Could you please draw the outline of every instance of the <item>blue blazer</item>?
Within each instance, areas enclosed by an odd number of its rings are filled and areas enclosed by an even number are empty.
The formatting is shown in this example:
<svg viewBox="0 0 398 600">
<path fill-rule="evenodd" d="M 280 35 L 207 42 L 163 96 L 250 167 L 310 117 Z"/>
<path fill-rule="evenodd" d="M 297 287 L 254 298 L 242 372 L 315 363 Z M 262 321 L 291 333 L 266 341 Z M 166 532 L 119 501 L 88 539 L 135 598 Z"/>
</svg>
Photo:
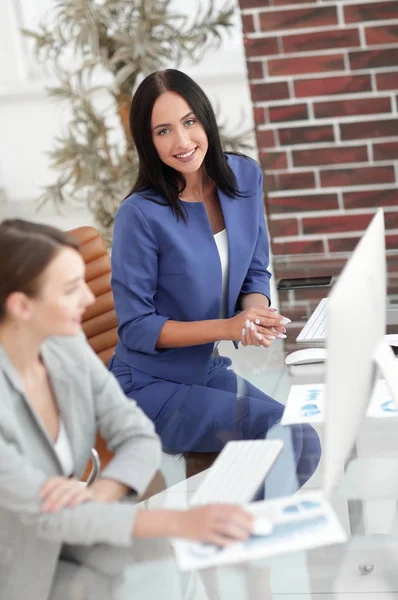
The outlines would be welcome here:
<svg viewBox="0 0 398 600">
<path fill-rule="evenodd" d="M 118 322 L 119 340 L 116 349 L 116 357 L 132 367 L 158 378 L 186 384 L 204 384 L 210 357 L 214 347 L 213 343 L 181 348 L 157 349 L 156 344 L 160 332 L 167 319 L 188 322 L 220 318 L 222 296 L 222 274 L 218 251 L 203 202 L 183 202 L 187 212 L 187 223 L 176 218 L 168 205 L 160 205 L 147 199 L 139 193 L 134 193 L 124 201 L 116 214 L 112 250 L 112 285 Z M 239 190 L 248 197 L 229 198 L 218 188 L 228 239 L 229 257 L 229 270 L 227 304 L 227 318 L 231 317 L 241 307 L 237 306 L 239 295 L 257 292 L 270 298 L 269 246 L 264 217 L 262 172 L 258 164 L 249 158 L 233 155 L 225 155 L 236 177 Z M 154 196 L 157 201 L 164 201 L 160 196 Z"/>
</svg>

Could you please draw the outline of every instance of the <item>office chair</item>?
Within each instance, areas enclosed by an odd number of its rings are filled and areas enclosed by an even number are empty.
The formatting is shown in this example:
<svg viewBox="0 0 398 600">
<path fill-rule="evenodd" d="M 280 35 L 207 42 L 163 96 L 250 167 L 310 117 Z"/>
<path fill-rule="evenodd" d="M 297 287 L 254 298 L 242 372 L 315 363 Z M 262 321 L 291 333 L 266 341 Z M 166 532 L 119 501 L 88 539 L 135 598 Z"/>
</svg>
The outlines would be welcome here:
<svg viewBox="0 0 398 600">
<path fill-rule="evenodd" d="M 109 255 L 105 243 L 97 230 L 92 227 L 79 227 L 68 232 L 79 244 L 86 267 L 86 281 L 95 297 L 95 302 L 84 312 L 82 327 L 90 345 L 106 366 L 113 353 L 117 340 L 117 318 L 114 310 L 113 297 L 110 282 L 110 275 L 111 269 Z M 104 468 L 112 458 L 112 453 L 108 450 L 104 441 L 98 434 L 95 447 L 100 459 L 101 467 Z M 89 474 L 87 469 L 83 479 L 87 478 Z"/>
</svg>

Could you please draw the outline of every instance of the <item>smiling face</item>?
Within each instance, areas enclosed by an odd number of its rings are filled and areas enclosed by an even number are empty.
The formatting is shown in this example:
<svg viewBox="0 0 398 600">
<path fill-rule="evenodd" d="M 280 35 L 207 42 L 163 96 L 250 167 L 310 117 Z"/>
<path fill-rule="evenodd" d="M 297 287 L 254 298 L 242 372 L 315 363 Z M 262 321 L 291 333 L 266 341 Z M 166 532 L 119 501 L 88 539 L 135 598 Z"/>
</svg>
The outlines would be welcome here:
<svg viewBox="0 0 398 600">
<path fill-rule="evenodd" d="M 7 311 L 10 316 L 20 322 L 24 321 L 40 337 L 45 338 L 51 336 L 70 336 L 77 335 L 81 328 L 81 321 L 83 313 L 88 306 L 94 302 L 94 296 L 85 282 L 85 267 L 84 262 L 78 251 L 64 246 L 56 255 L 43 272 L 38 282 L 38 294 L 32 297 L 26 295 L 21 292 L 15 292 L 10 295 L 7 301 Z"/>
<path fill-rule="evenodd" d="M 208 149 L 208 142 L 205 130 L 183 97 L 175 92 L 168 91 L 161 94 L 157 99 L 153 108 L 151 121 L 152 137 L 155 148 L 162 162 L 185 175 L 197 172 L 201 168 Z"/>
</svg>

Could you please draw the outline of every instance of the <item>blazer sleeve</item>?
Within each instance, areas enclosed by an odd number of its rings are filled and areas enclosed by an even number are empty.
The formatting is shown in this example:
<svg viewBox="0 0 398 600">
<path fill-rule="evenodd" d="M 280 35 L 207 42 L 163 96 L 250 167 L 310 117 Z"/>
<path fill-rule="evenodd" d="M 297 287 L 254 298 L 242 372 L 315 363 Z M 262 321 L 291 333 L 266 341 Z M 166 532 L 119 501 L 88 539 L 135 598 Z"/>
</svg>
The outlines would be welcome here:
<svg viewBox="0 0 398 600">
<path fill-rule="evenodd" d="M 34 527 L 38 536 L 53 541 L 65 543 L 90 545 L 102 542 L 117 546 L 129 546 L 132 542 L 132 535 L 137 507 L 127 503 L 97 503 L 89 502 L 73 508 L 65 508 L 54 514 L 42 513 L 39 495 L 40 489 L 48 479 L 47 475 L 39 469 L 30 464 L 14 445 L 6 440 L 4 435 L 0 435 L 0 442 L 0 507 L 12 512 L 17 513 L 22 522 L 29 527 Z"/>
<path fill-rule="evenodd" d="M 158 249 L 156 239 L 139 207 L 132 203 L 126 201 L 118 211 L 115 220 L 111 259 L 112 265 L 112 275 L 111 279 L 116 312 L 119 324 L 118 333 L 120 339 L 129 349 L 150 354 L 157 354 L 156 344 L 161 330 L 168 317 L 155 313 L 154 298 L 157 290 L 158 274 Z"/>
<path fill-rule="evenodd" d="M 248 270 L 241 289 L 241 294 L 260 293 L 267 297 L 271 304 L 270 293 L 270 282 L 271 274 L 268 269 L 269 263 L 269 243 L 265 220 L 263 200 L 263 172 L 259 169 L 259 173 L 258 186 L 256 192 L 258 198 L 259 208 L 258 206 L 259 224 L 257 238 L 254 253 Z"/>
</svg>

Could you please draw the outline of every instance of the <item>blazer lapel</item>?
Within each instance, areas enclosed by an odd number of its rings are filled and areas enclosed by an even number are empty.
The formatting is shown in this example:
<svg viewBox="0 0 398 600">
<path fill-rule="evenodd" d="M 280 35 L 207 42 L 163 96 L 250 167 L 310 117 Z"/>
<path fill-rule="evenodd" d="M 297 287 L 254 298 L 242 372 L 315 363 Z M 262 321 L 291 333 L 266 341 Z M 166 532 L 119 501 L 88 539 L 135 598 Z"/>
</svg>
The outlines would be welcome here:
<svg viewBox="0 0 398 600">
<path fill-rule="evenodd" d="M 21 378 L 17 370 L 15 369 L 2 345 L 0 343 L 0 364 L 3 368 L 6 376 L 15 390 L 17 390 L 41 433 L 44 439 L 44 441 L 51 450 L 53 458 L 58 466 L 60 472 L 62 472 L 62 466 L 54 449 L 54 445 L 48 431 L 41 420 L 32 408 L 26 395 L 26 391 Z"/>
<path fill-rule="evenodd" d="M 79 428 L 77 425 L 78 411 L 75 409 L 73 387 L 71 383 L 73 380 L 73 375 L 68 373 L 62 363 L 53 352 L 47 352 L 47 349 L 43 346 L 41 352 L 47 370 L 60 415 L 64 423 L 67 434 L 71 447 L 75 468 L 77 468 L 79 455 L 78 448 L 78 436 Z"/>
</svg>

